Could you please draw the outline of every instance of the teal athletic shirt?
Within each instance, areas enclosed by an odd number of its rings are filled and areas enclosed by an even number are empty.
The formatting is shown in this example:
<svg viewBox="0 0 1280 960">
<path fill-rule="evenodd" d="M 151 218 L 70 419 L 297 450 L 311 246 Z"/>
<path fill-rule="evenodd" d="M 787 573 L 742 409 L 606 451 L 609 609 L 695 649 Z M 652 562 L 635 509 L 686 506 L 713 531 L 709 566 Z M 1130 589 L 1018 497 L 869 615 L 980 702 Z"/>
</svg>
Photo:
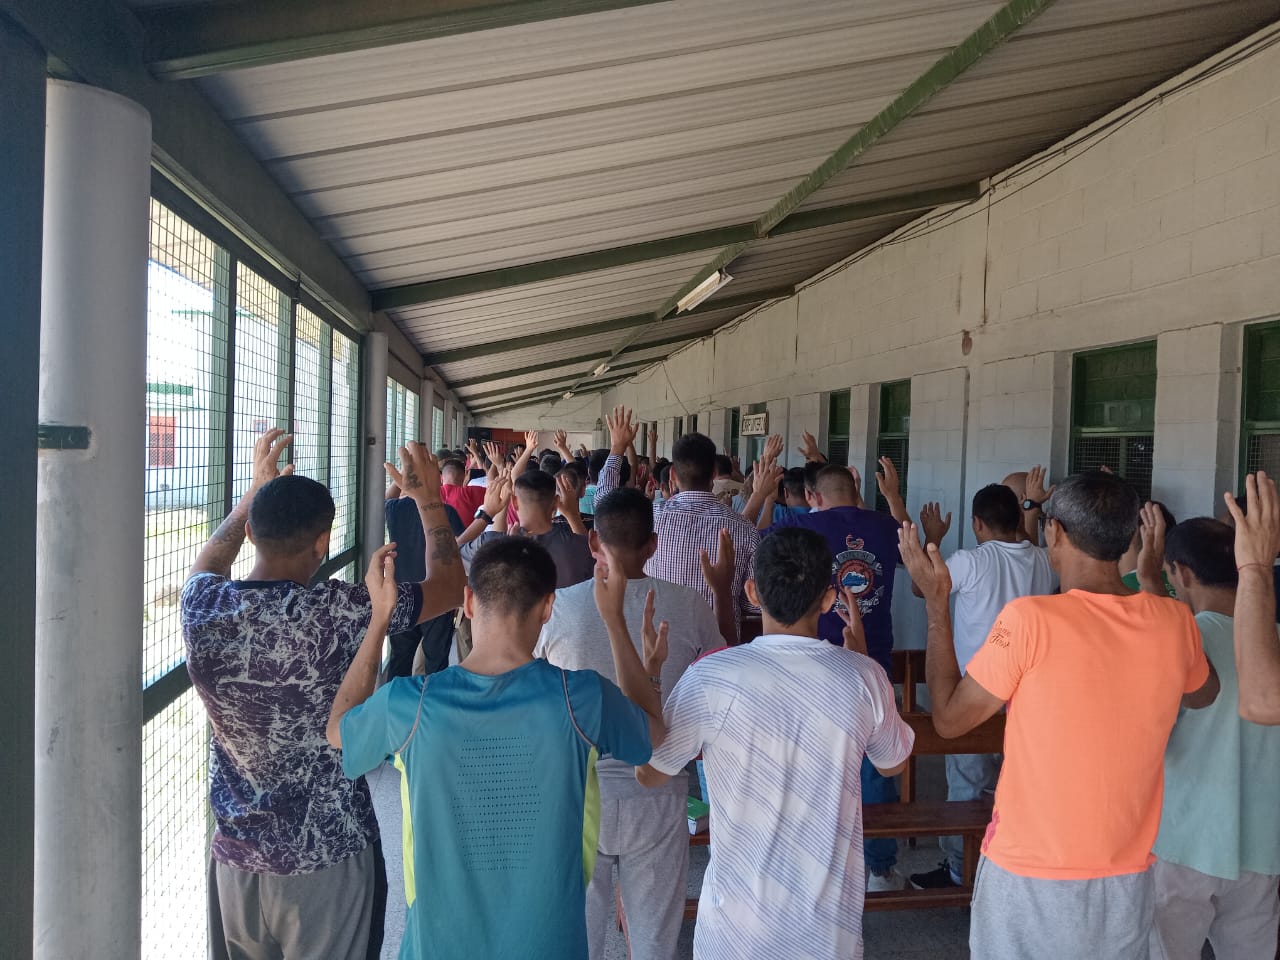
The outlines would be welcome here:
<svg viewBox="0 0 1280 960">
<path fill-rule="evenodd" d="M 478 675 L 457 665 L 437 674 L 393 679 L 344 716 L 341 724 L 343 772 L 351 779 L 370 772 L 390 756 L 401 773 L 406 923 L 401 960 L 500 958 L 504 960 L 586 960 L 585 889 L 594 862 L 600 817 L 594 767 L 597 757 L 608 755 L 629 764 L 646 764 L 651 753 L 647 716 L 610 681 L 591 671 L 563 671 L 542 660 L 496 676 Z"/>
</svg>

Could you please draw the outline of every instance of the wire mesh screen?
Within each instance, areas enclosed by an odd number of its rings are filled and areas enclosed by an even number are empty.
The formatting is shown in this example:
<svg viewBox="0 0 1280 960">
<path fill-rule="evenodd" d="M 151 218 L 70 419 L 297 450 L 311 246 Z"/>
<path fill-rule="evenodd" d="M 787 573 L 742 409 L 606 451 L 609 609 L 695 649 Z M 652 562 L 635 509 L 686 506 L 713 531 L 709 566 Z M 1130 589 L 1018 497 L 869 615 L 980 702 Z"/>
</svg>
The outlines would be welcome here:
<svg viewBox="0 0 1280 960">
<path fill-rule="evenodd" d="M 1280 476 L 1280 432 L 1273 433 L 1256 433 L 1247 437 L 1245 448 L 1245 473 L 1255 473 L 1260 470 L 1264 470 L 1272 477 Z"/>
<path fill-rule="evenodd" d="M 335 521 L 331 538 L 330 555 L 335 556 L 354 546 L 356 538 L 356 521 L 359 511 L 357 501 L 359 458 L 359 417 L 357 408 L 359 384 L 359 354 L 356 342 L 334 329 L 332 336 L 331 380 L 332 388 L 329 463 L 329 485 L 335 504 Z"/>
<path fill-rule="evenodd" d="M 241 263 L 237 268 L 235 329 L 234 384 L 234 420 L 232 454 L 232 499 L 241 498 L 251 482 L 254 446 L 259 436 L 268 429 L 288 427 L 288 385 L 290 330 L 290 303 L 281 291 Z M 255 553 L 252 543 L 246 542 L 233 568 L 235 577 L 244 577 L 254 565 Z"/>
<path fill-rule="evenodd" d="M 143 825 L 142 902 L 143 960 L 204 957 L 207 951 L 205 868 L 208 840 L 207 724 L 204 709 L 194 690 L 189 689 L 145 726 L 143 734 Z"/>
<path fill-rule="evenodd" d="M 1107 468 L 1133 485 L 1143 499 L 1150 499 L 1152 492 L 1153 452 L 1154 447 L 1153 436 L 1148 434 L 1116 434 L 1088 435 L 1076 435 L 1072 443 L 1070 469 L 1072 473 Z"/>
<path fill-rule="evenodd" d="M 406 441 L 415 441 L 420 439 L 419 398 L 416 392 L 406 389 L 404 419 L 404 436 Z"/>
<path fill-rule="evenodd" d="M 444 433 L 444 411 L 442 407 L 438 406 L 433 406 L 432 417 L 432 437 L 431 444 L 433 451 L 441 448 L 445 444 Z"/>
<path fill-rule="evenodd" d="M 849 390 L 830 393 L 828 401 L 828 423 L 827 452 L 828 463 L 847 466 L 849 453 L 850 411 L 851 394 Z"/>
<path fill-rule="evenodd" d="M 906 436 L 892 437 L 881 436 L 877 442 L 877 458 L 887 457 L 894 463 L 899 475 L 899 491 L 905 500 L 908 488 L 909 440 Z M 887 503 L 876 484 L 876 509 L 888 512 L 889 507 Z M 863 488 L 876 483 L 874 478 L 865 478 Z"/>
<path fill-rule="evenodd" d="M 358 575 L 356 562 L 352 562 L 333 575 L 333 579 L 352 583 L 356 582 Z"/>
<path fill-rule="evenodd" d="M 296 314 L 293 343 L 294 365 L 294 390 L 292 434 L 292 456 L 296 474 L 307 476 L 327 485 L 329 481 L 329 463 L 327 454 L 330 415 L 329 380 L 330 327 L 311 311 L 299 304 Z"/>
</svg>

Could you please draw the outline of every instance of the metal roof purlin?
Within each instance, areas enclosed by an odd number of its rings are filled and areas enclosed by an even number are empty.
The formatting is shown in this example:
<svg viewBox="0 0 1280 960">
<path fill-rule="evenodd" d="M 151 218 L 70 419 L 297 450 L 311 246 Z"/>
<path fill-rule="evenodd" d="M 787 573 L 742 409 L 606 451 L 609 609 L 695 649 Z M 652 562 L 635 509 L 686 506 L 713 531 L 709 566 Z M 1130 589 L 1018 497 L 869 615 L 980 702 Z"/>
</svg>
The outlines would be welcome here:
<svg viewBox="0 0 1280 960">
<path fill-rule="evenodd" d="M 481 415 L 499 410 L 522 406 L 556 398 L 562 396 L 564 392 L 571 391 L 577 395 L 587 395 L 603 391 L 628 378 L 634 374 L 628 373 L 617 378 L 610 377 L 587 384 L 581 389 L 571 387 L 567 384 L 553 390 L 546 390 L 527 395 L 515 396 L 498 401 L 491 405 L 471 408 L 474 415 Z"/>
<path fill-rule="evenodd" d="M 438 351 L 426 356 L 426 363 L 435 366 L 496 354 L 506 353 L 532 346 L 542 346 L 563 341 L 574 340 L 649 324 L 656 319 L 653 313 L 644 313 L 581 326 L 547 331 L 525 336 Z M 744 306 L 791 295 L 794 290 L 793 286 L 774 290 L 751 292 L 710 301 L 695 310 L 688 311 L 685 316 L 696 315 L 730 307 Z"/>
<path fill-rule="evenodd" d="M 510 394 L 516 391 L 547 387 L 573 380 L 585 375 L 575 370 L 550 379 L 531 383 L 522 383 L 508 387 L 485 391 L 467 396 L 460 396 L 461 400 L 466 403 Z M 639 360 L 616 365 L 611 367 L 608 373 L 621 373 L 654 362 L 650 360 Z"/>
<path fill-rule="evenodd" d="M 374 310 L 387 310 L 559 278 L 679 255 L 756 239 L 755 226 L 754 222 L 739 224 L 569 256 L 436 280 L 390 287 L 372 292 Z M 841 223 L 918 210 L 927 210 L 943 204 L 972 200 L 980 194 L 979 184 L 973 183 L 795 213 L 776 226 L 772 234 L 793 233 Z"/>
<path fill-rule="evenodd" d="M 1054 0 L 1011 0 L 933 65 L 760 217 L 754 223 L 755 240 L 764 239 L 811 195 L 962 74 L 1051 4 Z M 658 312 L 658 319 L 666 317 L 688 293 L 717 271 L 724 268 L 749 247 L 753 241 L 730 244 L 665 302 Z"/>
<path fill-rule="evenodd" d="M 349 0 L 241 0 L 236 3 L 187 5 L 133 11 L 146 30 L 146 59 L 152 75 L 165 80 L 191 79 L 224 71 L 563 18 L 655 3 L 663 0 L 527 0 L 480 3 L 470 0 L 383 0 L 353 3 Z"/>
</svg>

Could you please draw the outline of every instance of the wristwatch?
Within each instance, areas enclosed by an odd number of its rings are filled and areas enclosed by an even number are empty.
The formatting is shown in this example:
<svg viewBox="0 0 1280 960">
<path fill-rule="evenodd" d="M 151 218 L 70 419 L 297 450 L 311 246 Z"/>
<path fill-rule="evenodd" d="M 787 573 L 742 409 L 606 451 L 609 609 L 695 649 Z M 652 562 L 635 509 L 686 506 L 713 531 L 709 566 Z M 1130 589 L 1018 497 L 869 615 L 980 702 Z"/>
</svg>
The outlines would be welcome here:
<svg viewBox="0 0 1280 960">
<path fill-rule="evenodd" d="M 493 523 L 494 519 L 491 515 L 486 512 L 482 506 L 476 510 L 473 519 L 484 519 L 488 523 Z"/>
<path fill-rule="evenodd" d="M 1040 510 L 1042 507 L 1042 503 L 1033 500 L 1029 498 L 1025 498 L 1022 502 L 1021 506 L 1023 511 L 1027 511 Z"/>
</svg>

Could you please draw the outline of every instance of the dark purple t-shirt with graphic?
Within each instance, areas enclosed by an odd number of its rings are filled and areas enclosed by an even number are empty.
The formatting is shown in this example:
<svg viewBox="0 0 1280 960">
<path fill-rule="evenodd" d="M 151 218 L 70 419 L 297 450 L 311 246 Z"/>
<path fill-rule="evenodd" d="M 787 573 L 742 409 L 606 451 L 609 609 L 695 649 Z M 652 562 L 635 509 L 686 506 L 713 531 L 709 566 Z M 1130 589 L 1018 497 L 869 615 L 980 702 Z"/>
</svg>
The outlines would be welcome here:
<svg viewBox="0 0 1280 960">
<path fill-rule="evenodd" d="M 211 852 L 216 861 L 250 872 L 283 875 L 306 874 L 350 858 L 379 837 L 367 783 L 343 776 L 340 753 L 329 745 L 324 735 L 330 708 L 371 617 L 371 602 L 366 586 L 331 580 L 309 588 L 291 581 L 243 582 L 208 573 L 192 575 L 184 587 L 180 604 L 189 675 L 206 708 L 213 731 L 209 763 L 210 801 L 216 823 Z M 390 632 L 404 631 L 417 622 L 422 604 L 421 586 L 402 583 Z"/>
<path fill-rule="evenodd" d="M 892 602 L 895 571 L 900 561 L 896 522 L 889 514 L 853 507 L 836 507 L 783 517 L 766 531 L 765 536 L 779 529 L 795 527 L 812 530 L 823 536 L 833 555 L 833 585 L 849 588 L 858 599 L 866 636 L 869 655 L 890 672 L 893 645 Z M 835 644 L 843 644 L 843 621 L 834 608 L 819 619 L 819 637 Z M 836 607 L 843 608 L 842 602 L 837 598 Z"/>
</svg>

